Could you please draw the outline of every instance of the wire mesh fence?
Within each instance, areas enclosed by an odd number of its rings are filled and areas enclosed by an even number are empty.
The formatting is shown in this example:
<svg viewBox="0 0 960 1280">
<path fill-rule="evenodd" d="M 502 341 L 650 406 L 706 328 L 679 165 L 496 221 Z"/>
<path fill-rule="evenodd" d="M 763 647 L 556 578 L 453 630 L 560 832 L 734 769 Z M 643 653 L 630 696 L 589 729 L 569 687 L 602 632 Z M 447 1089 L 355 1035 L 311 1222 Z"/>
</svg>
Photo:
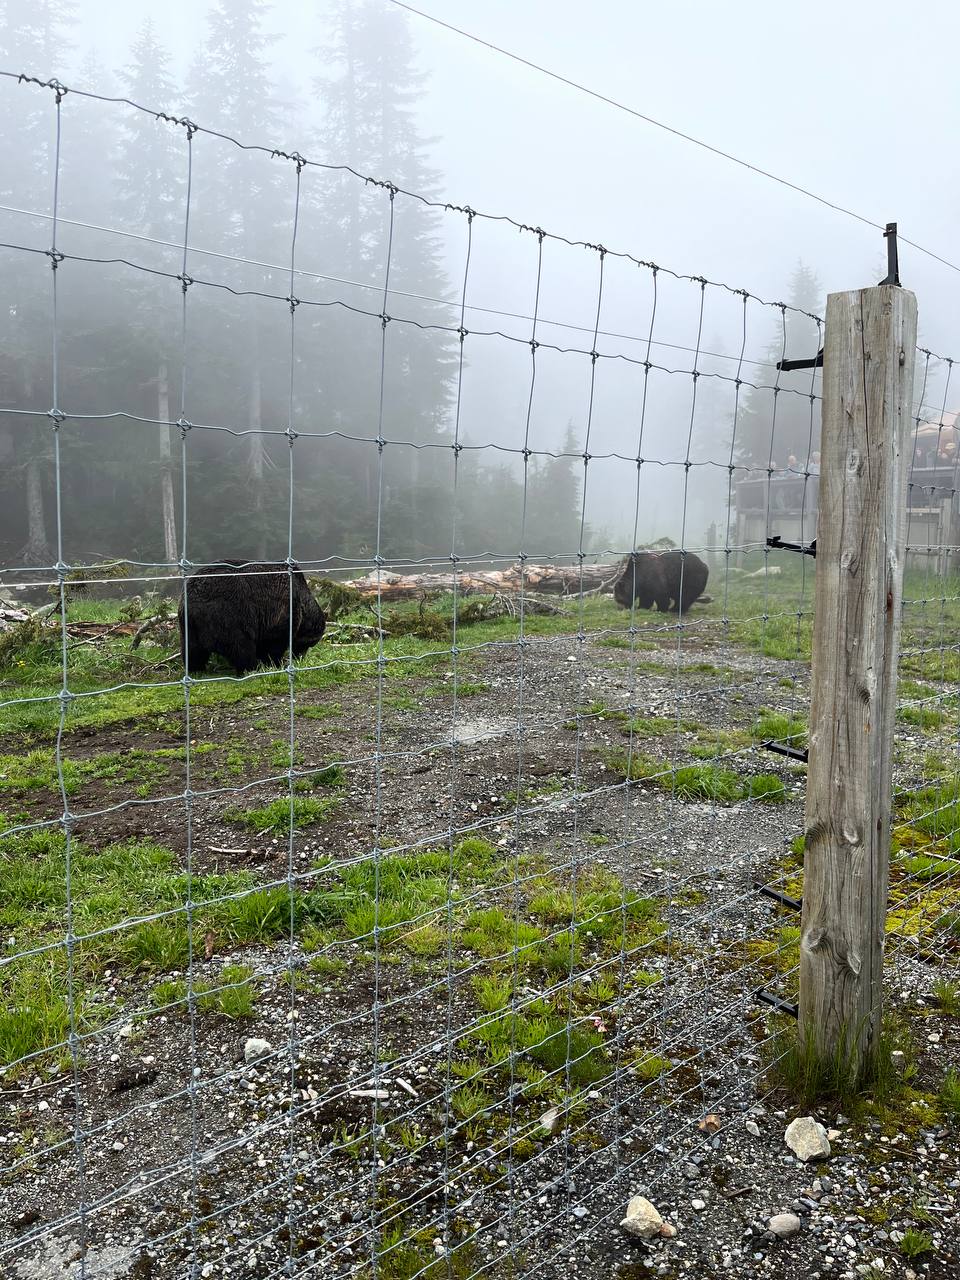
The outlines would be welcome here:
<svg viewBox="0 0 960 1280">
<path fill-rule="evenodd" d="M 3 584 L 29 604 L 1 636 L 3 960 L 4 1174 L 12 1210 L 0 1253 L 17 1277 L 60 1266 L 81 1275 L 554 1276 L 592 1263 L 668 1265 L 708 1203 L 743 1227 L 736 1156 L 777 1160 L 783 1141 L 771 1097 L 797 991 L 806 733 L 814 561 L 768 544 L 816 537 L 820 373 L 781 373 L 778 359 L 815 354 L 824 342 L 820 316 L 520 222 L 430 200 L 386 182 L 116 101 L 14 77 L 4 87 L 49 115 L 51 207 L 8 212 L 4 253 L 39 303 L 22 321 L 49 351 L 42 389 L 19 385 L 1 410 L 12 431 L 44 442 L 39 465 L 54 495 L 55 554 L 11 564 Z M 889 932 L 890 973 L 900 987 L 928 996 L 960 934 L 956 731 L 957 487 L 949 361 L 921 351 L 911 478 Z M 61 216 L 59 188 L 74 97 L 85 107 L 150 116 L 179 139 L 183 169 L 178 240 Z M 71 469 L 85 449 L 105 467 L 117 423 L 134 452 L 161 447 L 151 502 L 169 554 L 86 555 Z M 121 323 L 88 338 L 105 368 L 146 295 L 125 293 L 129 279 L 146 280 L 158 353 L 156 415 L 98 401 L 65 356 L 90 287 L 104 288 Z M 229 164 L 234 187 L 254 183 L 287 233 L 287 259 L 218 250 L 211 170 Z M 275 390 L 266 415 L 220 411 L 198 333 L 213 323 L 259 334 L 251 382 Z M 458 249 L 456 297 L 427 297 L 403 271 L 406 237 L 424 208 Z M 347 189 L 378 253 L 377 278 L 322 259 L 325 199 Z M 359 476 L 353 545 L 332 555 L 315 529 L 312 477 Z M 245 451 L 250 502 L 211 554 L 207 497 L 237 440 Z M 431 423 L 413 422 L 408 384 L 431 358 L 446 360 L 448 392 Z M 617 1228 L 633 1194 L 654 1198 L 668 1221 L 646 1255 Z M 590 523 L 626 493 L 630 527 L 621 542 L 598 540 Z M 541 406 L 547 387 L 577 406 L 564 446 Z M 542 506 L 566 482 L 576 516 L 564 533 L 544 522 Z M 757 1241 L 697 1247 L 703 1275 L 724 1266 Z M 490 505 L 488 458 L 509 469 L 512 503 Z M 339 377 L 345 351 L 366 362 L 362 387 Z M 442 511 L 443 545 L 425 544 L 418 524 Z M 324 640 L 310 624 L 311 584 L 327 613 Z M 190 579 L 179 642 L 170 596 Z M 234 562 L 249 521 L 260 554 Z M 673 548 L 651 538 L 657 520 L 679 532 Z"/>
</svg>

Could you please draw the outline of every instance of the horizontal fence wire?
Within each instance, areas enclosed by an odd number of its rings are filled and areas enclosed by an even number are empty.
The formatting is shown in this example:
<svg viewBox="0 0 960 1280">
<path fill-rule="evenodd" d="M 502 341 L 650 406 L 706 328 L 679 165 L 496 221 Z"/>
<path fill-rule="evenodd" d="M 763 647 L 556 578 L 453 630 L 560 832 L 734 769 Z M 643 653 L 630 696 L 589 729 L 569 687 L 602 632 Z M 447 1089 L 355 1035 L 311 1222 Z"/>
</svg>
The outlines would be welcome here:
<svg viewBox="0 0 960 1280">
<path fill-rule="evenodd" d="M 768 545 L 816 537 L 821 372 L 781 373 L 777 361 L 815 354 L 824 341 L 821 315 L 510 218 L 435 200 L 349 168 L 235 138 L 130 101 L 0 72 L 51 110 L 50 210 L 12 202 L 0 211 L 44 232 L 0 244 L 29 299 L 44 289 L 42 377 L 4 399 L 0 422 L 19 445 L 45 433 L 42 471 L 57 531 L 48 555 L 10 557 L 0 580 L 0 865 L 3 925 L 0 1098 L 9 1117 L 2 1161 L 11 1207 L 0 1240 L 4 1267 L 61 1266 L 92 1277 L 109 1265 L 164 1276 L 552 1277 L 583 1265 L 676 1265 L 669 1232 L 642 1253 L 617 1228 L 631 1195 L 649 1195 L 681 1234 L 696 1232 L 698 1196 L 732 1218 L 744 1190 L 723 1180 L 741 1156 L 774 1162 L 798 983 L 805 765 L 768 747 L 806 748 L 815 561 Z M 890 990 L 945 1001 L 960 933 L 960 826 L 957 440 L 949 358 L 920 349 L 914 401 L 888 929 Z M 62 215 L 59 186 L 71 98 L 152 117 L 182 144 L 182 237 L 167 239 Z M 95 405 L 73 375 L 85 270 L 118 292 L 150 279 L 170 295 L 162 336 L 166 406 Z M 176 547 L 141 541 L 94 554 L 83 541 L 73 477 L 111 424 L 145 453 L 166 438 Z M 283 171 L 283 247 L 249 255 L 195 244 L 210 141 Z M 344 178 L 377 204 L 377 272 L 307 267 L 317 174 Z M 256 371 L 275 391 L 259 418 L 211 403 L 204 377 L 209 297 L 226 327 L 262 303 Z M 405 206 L 424 208 L 459 228 L 455 297 L 403 287 Z M 398 374 L 443 340 L 448 403 L 429 433 L 394 413 Z M 315 530 L 317 476 L 357 467 L 362 480 L 352 544 L 331 548 Z M 336 360 L 325 318 L 334 312 L 365 363 L 362 412 L 323 392 Z M 518 232 L 530 298 L 498 308 L 484 277 L 503 227 Z M 248 505 L 211 546 L 209 485 L 246 448 Z M 422 465 L 445 514 L 436 546 L 395 522 L 397 504 L 413 504 Z M 524 357 L 502 433 L 473 408 L 517 351 Z M 569 393 L 575 368 L 580 418 L 563 445 L 543 426 L 543 397 Z M 559 533 L 538 523 L 542 469 L 554 463 L 572 517 Z M 490 504 L 489 457 L 513 477 L 510 523 L 490 507 L 478 530 L 468 500 Z M 143 261 L 64 244 L 66 229 L 142 245 Z M 570 320 L 546 302 L 586 256 L 591 271 Z M 197 274 L 202 262 L 266 273 L 260 289 Z M 627 372 L 629 423 L 617 436 L 607 380 Z M 625 516 L 622 535 L 590 529 L 617 491 Z M 617 301 L 622 267 L 636 269 L 629 326 Z M 250 599 L 271 612 L 258 645 L 246 635 Z M 105 365 L 123 360 L 114 329 L 93 341 Z M 246 604 L 212 635 L 224 589 Z M 248 526 L 262 531 L 263 555 L 236 548 Z M 657 504 L 670 538 L 649 537 Z M 325 609 L 323 640 L 303 619 Z M 707 338 L 719 298 L 720 342 Z"/>
</svg>

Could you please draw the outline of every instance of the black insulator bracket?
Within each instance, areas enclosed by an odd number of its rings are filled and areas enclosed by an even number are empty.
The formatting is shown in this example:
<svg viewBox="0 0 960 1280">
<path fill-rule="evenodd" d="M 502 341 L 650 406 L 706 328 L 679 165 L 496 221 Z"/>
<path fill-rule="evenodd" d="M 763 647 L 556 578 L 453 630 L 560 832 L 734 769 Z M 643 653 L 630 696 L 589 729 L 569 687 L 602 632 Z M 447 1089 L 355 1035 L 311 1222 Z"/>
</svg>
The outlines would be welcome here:
<svg viewBox="0 0 960 1280">
<path fill-rule="evenodd" d="M 767 991 L 760 989 L 755 992 L 755 998 L 758 1002 L 769 1006 L 778 1012 L 786 1014 L 796 1020 L 799 1015 L 798 1005 L 785 1000 Z"/>
<path fill-rule="evenodd" d="M 802 908 L 802 900 L 794 898 L 759 882 L 755 882 L 754 887 L 760 895 L 767 897 L 781 905 L 795 911 L 800 911 Z"/>
<path fill-rule="evenodd" d="M 898 257 L 897 222 L 887 223 L 883 235 L 887 242 L 887 257 L 888 273 L 886 277 L 878 283 L 881 286 L 891 285 L 900 286 Z"/>
<path fill-rule="evenodd" d="M 823 348 L 821 348 L 815 357 L 811 358 L 793 359 L 782 359 L 778 361 L 776 365 L 777 369 L 784 372 L 816 368 L 821 368 L 823 365 Z"/>
<path fill-rule="evenodd" d="M 778 550 L 786 550 L 793 551 L 816 558 L 816 538 L 808 545 L 783 541 L 779 535 L 766 538 L 766 546 L 771 549 Z"/>
<path fill-rule="evenodd" d="M 808 763 L 808 749 L 794 747 L 771 740 L 761 743 L 761 747 L 772 752 L 800 762 L 806 764 Z"/>
</svg>

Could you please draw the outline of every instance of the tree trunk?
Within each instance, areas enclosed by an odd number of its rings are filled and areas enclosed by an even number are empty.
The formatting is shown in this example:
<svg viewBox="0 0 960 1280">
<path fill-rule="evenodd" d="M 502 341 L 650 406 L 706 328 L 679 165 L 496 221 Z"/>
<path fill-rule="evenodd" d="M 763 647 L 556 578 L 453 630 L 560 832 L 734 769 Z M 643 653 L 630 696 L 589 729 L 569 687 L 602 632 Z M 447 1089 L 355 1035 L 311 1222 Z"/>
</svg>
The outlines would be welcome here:
<svg viewBox="0 0 960 1280">
<path fill-rule="evenodd" d="M 259 360 L 259 338 L 257 326 L 255 321 L 252 327 L 248 413 L 248 428 L 251 433 L 248 438 L 248 459 L 252 492 L 252 510 L 254 533 L 254 544 L 253 551 L 255 558 L 262 561 L 266 559 L 267 547 L 265 524 L 265 442 L 262 433 L 262 390 Z"/>
<path fill-rule="evenodd" d="M 23 561 L 29 565 L 46 565 L 51 563 L 52 555 L 46 530 L 45 507 L 42 488 L 41 457 L 34 456 L 29 459 L 26 469 L 27 542 L 22 553 Z"/>
<path fill-rule="evenodd" d="M 453 590 L 454 582 L 460 595 L 518 592 L 522 587 L 525 592 L 575 596 L 583 590 L 610 594 L 622 571 L 622 563 L 584 566 L 582 571 L 575 566 L 527 565 L 522 571 L 518 564 L 506 570 L 474 573 L 467 571 L 452 573 L 400 575 L 384 570 L 378 575 L 374 572 L 365 577 L 339 584 L 369 598 L 379 597 L 383 600 L 415 599 L 427 592 L 448 592 Z"/>
<path fill-rule="evenodd" d="M 174 494 L 174 473 L 171 444 L 171 428 L 167 425 L 161 425 L 159 441 L 164 558 L 168 568 L 175 566 L 178 558 L 176 518 Z M 158 416 L 164 424 L 169 423 L 169 392 L 168 369 L 165 361 L 161 361 L 158 372 Z"/>
</svg>

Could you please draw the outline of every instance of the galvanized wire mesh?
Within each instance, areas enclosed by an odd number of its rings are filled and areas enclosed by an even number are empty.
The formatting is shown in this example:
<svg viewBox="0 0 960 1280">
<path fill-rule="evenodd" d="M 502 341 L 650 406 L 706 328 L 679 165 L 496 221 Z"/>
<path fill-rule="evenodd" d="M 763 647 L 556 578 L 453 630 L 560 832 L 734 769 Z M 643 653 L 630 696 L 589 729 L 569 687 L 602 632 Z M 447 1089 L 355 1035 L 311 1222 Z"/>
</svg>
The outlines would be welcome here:
<svg viewBox="0 0 960 1280">
<path fill-rule="evenodd" d="M 649 1191 L 682 1226 L 691 1182 L 699 1186 L 723 1140 L 705 1117 L 745 1115 L 766 1092 L 796 984 L 798 920 L 757 885 L 797 898 L 802 886 L 803 765 L 763 745 L 804 746 L 813 568 L 807 557 L 769 548 L 768 537 L 815 536 L 819 373 L 799 388 L 763 350 L 773 327 L 783 356 L 814 355 L 823 338 L 820 318 L 728 286 L 464 206 L 439 205 L 387 182 L 161 117 L 182 136 L 187 182 L 177 272 L 128 257 L 66 253 L 57 234 L 63 86 L 25 82 L 20 91 L 48 95 L 56 136 L 51 210 L 30 212 L 50 228 L 49 249 L 8 241 L 7 254 L 44 254 L 50 263 L 52 404 L 18 403 L 3 409 L 24 430 L 40 424 L 52 435 L 58 538 L 55 565 L 11 567 L 13 587 L 55 587 L 60 658 L 56 689 L 3 680 L 0 727 L 12 762 L 16 733 L 36 751 L 19 774 L 10 763 L 1 852 L 6 894 L 4 1097 L 13 1121 L 3 1167 L 15 1214 L 0 1246 L 5 1262 L 66 1259 L 78 1275 L 99 1275 L 112 1250 L 163 1275 L 554 1276 L 567 1265 L 632 1257 L 615 1229 L 630 1194 Z M 65 424 L 82 435 L 101 415 L 79 412 L 60 394 L 58 283 L 79 262 L 157 276 L 179 302 L 180 401 L 166 421 L 115 409 L 133 431 L 179 430 L 182 482 L 177 563 L 122 557 L 129 585 L 191 576 L 191 445 L 198 435 L 282 437 L 288 446 L 286 539 L 270 550 L 287 598 L 288 654 L 274 670 L 189 674 L 164 660 L 150 673 L 78 677 L 71 588 L 102 580 L 97 565 L 77 562 L 63 541 L 60 443 Z M 935 768 L 908 752 L 899 763 L 890 943 L 896 967 L 929 962 L 958 937 L 955 586 L 957 485 L 936 454 L 930 477 L 918 466 L 911 487 L 902 713 L 946 758 Z M 465 545 L 453 511 L 443 639 L 390 635 L 386 571 L 429 567 L 424 556 L 384 556 L 385 456 L 427 450 L 447 454 L 453 498 L 470 482 L 465 456 L 503 454 L 521 478 L 520 545 Z M 192 420 L 192 308 L 207 289 L 269 304 L 274 326 L 289 326 L 287 422 L 255 428 Z M 264 166 L 287 165 L 293 190 L 288 265 L 239 259 L 190 238 L 198 137 L 241 148 Z M 370 453 L 375 499 L 369 554 L 302 560 L 296 496 L 298 448 L 345 438 Z M 382 200 L 383 283 L 373 288 L 299 267 L 304 182 L 316 170 L 355 182 Z M 306 318 L 325 310 L 349 313 L 377 334 L 374 408 L 362 433 L 314 419 L 299 350 Z M 623 608 L 583 587 L 593 559 L 615 568 L 640 543 L 644 510 L 675 477 L 682 557 L 675 596 L 700 559 L 709 567 L 711 604 L 648 613 L 631 580 Z M 449 334 L 457 351 L 451 430 L 427 442 L 388 428 L 391 336 L 398 331 Z M 462 236 L 458 297 L 433 300 L 391 287 L 403 203 L 431 204 Z M 373 622 L 293 657 L 296 566 L 313 573 L 374 574 Z M 512 347 L 524 353 L 523 412 L 490 441 L 464 432 L 471 362 Z M 526 516 L 531 465 L 567 456 L 581 469 L 576 545 L 530 545 Z M 523 312 L 471 302 L 478 245 L 505 223 L 523 238 L 535 287 Z M 581 373 L 581 436 L 573 450 L 538 443 L 536 396 L 562 365 Z M 464 567 L 520 565 L 512 615 L 477 631 L 459 587 Z M 591 547 L 587 512 L 614 470 L 633 477 L 633 525 L 625 545 Z M 584 315 L 544 317 L 544 296 L 588 255 L 593 278 Z M 577 568 L 580 582 L 544 620 L 528 567 L 545 560 Z M 604 379 L 631 377 L 635 450 L 610 431 Z M 716 473 L 725 490 L 709 535 L 688 523 L 692 486 Z M 808 424 L 802 456 L 779 457 L 784 401 L 799 402 Z M 937 386 L 942 427 L 951 389 L 924 351 L 916 440 Z M 609 290 L 629 292 L 637 315 L 633 333 L 604 318 Z M 131 751 L 160 715 L 175 746 Z M 731 338 L 734 356 L 704 347 L 707 317 Z M 231 268 L 264 267 L 270 287 L 249 291 Z M 789 321 L 799 321 L 810 349 L 787 352 Z M 670 442 L 662 406 L 683 407 Z M 107 743 L 118 784 L 101 785 Z M 200 264 L 214 258 L 225 275 L 205 279 Z M 46 785 L 59 811 L 29 798 Z M 155 833 L 182 833 L 172 851 Z M 432 319 L 403 307 L 428 301 Z"/>
</svg>

